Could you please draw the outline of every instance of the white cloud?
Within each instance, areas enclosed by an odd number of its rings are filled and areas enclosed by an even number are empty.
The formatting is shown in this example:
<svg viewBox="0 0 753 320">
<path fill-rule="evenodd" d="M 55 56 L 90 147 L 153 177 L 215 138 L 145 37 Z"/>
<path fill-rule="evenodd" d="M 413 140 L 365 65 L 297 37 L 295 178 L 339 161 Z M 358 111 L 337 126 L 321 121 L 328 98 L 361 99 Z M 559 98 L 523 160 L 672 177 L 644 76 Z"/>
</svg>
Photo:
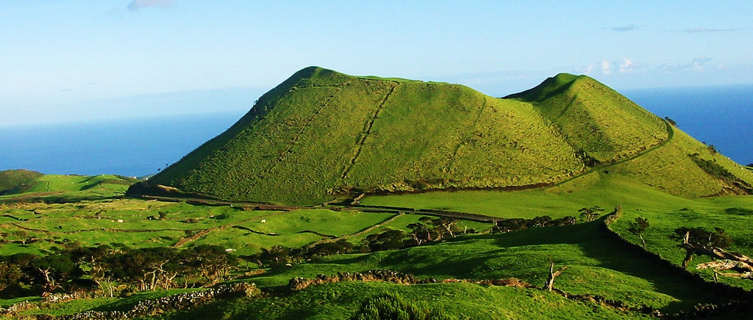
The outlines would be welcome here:
<svg viewBox="0 0 753 320">
<path fill-rule="evenodd" d="M 606 60 L 602 60 L 600 64 L 601 66 L 601 73 L 605 75 L 607 75 L 611 74 L 611 62 L 610 62 Z"/>
<path fill-rule="evenodd" d="M 172 4 L 173 0 L 132 0 L 127 7 L 128 9 L 133 11 L 138 10 L 143 8 L 154 7 L 166 7 Z"/>
<path fill-rule="evenodd" d="M 638 26 L 634 24 L 629 24 L 627 25 L 610 27 L 609 29 L 613 31 L 620 32 L 624 32 L 633 31 L 639 28 L 638 27 Z"/>
<path fill-rule="evenodd" d="M 694 28 L 688 28 L 683 30 L 683 32 L 690 33 L 709 33 L 724 32 L 728 32 L 740 30 L 737 28 L 712 28 L 700 27 L 696 27 Z"/>
<path fill-rule="evenodd" d="M 692 60 L 690 64 L 693 69 L 698 71 L 702 71 L 704 66 L 712 60 L 710 57 L 697 57 Z"/>
<path fill-rule="evenodd" d="M 623 62 L 619 65 L 619 72 L 622 73 L 628 72 L 633 70 L 634 65 L 631 59 L 627 58 L 623 58 Z"/>
<path fill-rule="evenodd" d="M 590 64 L 584 68 L 583 73 L 587 74 L 591 74 L 592 73 L 594 68 L 594 64 Z"/>
<path fill-rule="evenodd" d="M 658 69 L 667 72 L 674 72 L 691 70 L 696 71 L 703 71 L 705 66 L 711 62 L 713 58 L 707 57 L 695 57 L 690 62 L 682 64 L 670 65 L 666 65 L 668 64 L 658 66 Z"/>
</svg>

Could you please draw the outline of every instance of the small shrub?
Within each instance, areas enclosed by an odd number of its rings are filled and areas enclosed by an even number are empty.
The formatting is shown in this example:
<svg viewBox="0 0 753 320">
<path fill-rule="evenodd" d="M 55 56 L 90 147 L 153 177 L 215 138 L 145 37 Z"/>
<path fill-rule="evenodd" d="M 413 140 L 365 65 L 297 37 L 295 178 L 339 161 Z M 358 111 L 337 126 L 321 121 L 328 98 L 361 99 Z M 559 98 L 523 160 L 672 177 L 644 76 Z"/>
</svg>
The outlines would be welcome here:
<svg viewBox="0 0 753 320">
<path fill-rule="evenodd" d="M 725 213 L 729 214 L 738 215 L 744 216 L 753 215 L 753 209 L 737 208 L 727 208 L 726 210 L 725 208 Z"/>
<path fill-rule="evenodd" d="M 675 229 L 675 237 L 678 239 L 683 239 L 686 234 L 689 233 L 689 243 L 696 246 L 711 247 L 715 247 L 725 249 L 730 247 L 732 243 L 732 238 L 721 228 L 714 228 L 714 231 L 708 231 L 701 227 L 695 227 L 691 228 L 685 227 Z"/>
<path fill-rule="evenodd" d="M 430 310 L 426 304 L 409 301 L 398 295 L 390 294 L 385 294 L 365 300 L 356 314 L 350 319 L 355 320 L 371 320 L 384 319 L 407 320 L 442 320 L 457 319 L 440 313 L 435 310 Z"/>
</svg>

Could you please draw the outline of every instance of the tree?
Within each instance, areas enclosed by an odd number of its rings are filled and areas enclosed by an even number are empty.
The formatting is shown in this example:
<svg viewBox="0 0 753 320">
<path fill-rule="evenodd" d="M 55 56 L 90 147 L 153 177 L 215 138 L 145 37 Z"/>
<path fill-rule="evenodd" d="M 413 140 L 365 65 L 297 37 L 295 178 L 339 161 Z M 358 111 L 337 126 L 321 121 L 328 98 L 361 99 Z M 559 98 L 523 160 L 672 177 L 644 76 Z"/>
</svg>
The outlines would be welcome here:
<svg viewBox="0 0 753 320">
<path fill-rule="evenodd" d="M 73 261 L 71 255 L 64 252 L 58 252 L 57 254 L 51 255 L 36 259 L 32 263 L 38 274 L 40 282 L 43 283 L 42 288 L 43 296 L 49 295 L 58 289 L 64 289 L 63 285 L 69 280 L 76 276 L 81 272 L 77 265 Z"/>
<path fill-rule="evenodd" d="M 432 232 L 431 228 L 424 224 L 420 222 L 414 223 L 407 226 L 411 231 L 410 235 L 413 240 L 416 243 L 414 244 L 419 246 L 424 243 L 433 241 Z M 419 221 L 425 221 L 426 217 L 422 217 Z"/>
<path fill-rule="evenodd" d="M 642 217 L 636 217 L 634 221 L 629 223 L 628 231 L 633 234 L 638 236 L 642 242 L 643 248 L 646 249 L 646 243 L 643 235 L 646 231 L 649 226 L 648 220 Z"/>
<path fill-rule="evenodd" d="M 723 250 L 728 248 L 732 243 L 731 237 L 721 228 L 714 228 L 714 231 L 708 231 L 703 228 L 698 227 L 692 228 L 683 227 L 675 229 L 675 235 L 683 240 L 680 246 L 686 250 L 686 256 L 682 263 L 682 268 L 687 268 L 688 264 L 692 261 L 694 255 L 699 254 L 705 254 L 712 253 L 716 250 Z"/>
<path fill-rule="evenodd" d="M 342 254 L 350 253 L 353 249 L 353 245 L 345 239 L 340 239 L 337 241 L 332 241 L 328 242 L 320 243 L 309 249 L 306 254 L 308 257 L 316 255 L 323 256 L 327 255 Z"/>
<path fill-rule="evenodd" d="M 663 118 L 673 126 L 677 127 L 677 122 L 670 118 L 671 117 L 666 116 Z"/>
<path fill-rule="evenodd" d="M 590 222 L 596 220 L 599 216 L 599 212 L 602 212 L 606 210 L 598 206 L 594 206 L 589 208 L 585 207 L 578 210 L 580 213 L 581 218 L 587 222 Z"/>
<path fill-rule="evenodd" d="M 498 231 L 504 233 L 523 230 L 528 228 L 528 222 L 526 219 L 518 218 L 511 218 L 509 219 L 498 220 L 495 224 L 493 229 Z"/>
<path fill-rule="evenodd" d="M 105 263 L 93 255 L 89 257 L 89 261 L 84 263 L 88 264 L 89 272 L 91 279 L 96 283 L 97 287 L 107 294 L 109 297 L 113 297 L 116 284 L 112 279 L 111 275 L 107 271 Z"/>
<path fill-rule="evenodd" d="M 550 262 L 549 273 L 547 280 L 544 287 L 546 289 L 551 292 L 554 288 L 554 282 L 558 276 L 559 276 L 569 267 L 565 266 L 556 271 L 554 269 L 554 262 Z"/>
<path fill-rule="evenodd" d="M 269 248 L 262 248 L 259 257 L 261 262 L 265 264 L 269 265 L 273 268 L 283 266 L 290 262 L 290 249 L 286 247 L 278 245 L 276 245 Z"/>
<path fill-rule="evenodd" d="M 691 259 L 694 254 L 710 256 L 714 261 L 699 264 L 695 267 L 699 270 L 710 269 L 714 271 L 714 280 L 717 281 L 717 274 L 729 277 L 753 280 L 753 259 L 739 253 L 730 252 L 725 249 L 731 245 L 731 239 L 721 228 L 717 228 L 712 232 L 705 231 L 701 228 L 679 228 L 674 232 L 679 233 L 684 232 L 683 241 L 681 245 L 686 251 L 686 257 L 683 262 L 683 267 L 686 268 Z M 733 270 L 735 272 L 720 272 Z"/>
<path fill-rule="evenodd" d="M 367 236 L 366 240 L 366 244 L 370 251 L 387 250 L 404 248 L 405 244 L 406 235 L 404 231 L 400 230 L 387 230 L 387 231 L 377 234 Z"/>
<path fill-rule="evenodd" d="M 9 288 L 19 287 L 19 285 L 24 276 L 24 274 L 20 267 L 7 261 L 0 260 L 0 292 L 2 292 Z"/>
<path fill-rule="evenodd" d="M 457 220 L 455 219 L 443 217 L 439 219 L 436 219 L 433 221 L 437 227 L 441 227 L 443 231 L 450 235 L 451 238 L 455 238 L 455 233 L 459 231 L 460 231 L 457 226 Z"/>
<path fill-rule="evenodd" d="M 202 245 L 193 248 L 185 254 L 190 255 L 188 264 L 198 270 L 201 275 L 206 281 L 205 285 L 211 286 L 225 280 L 238 263 L 237 257 L 227 254 L 223 248 L 219 246 L 209 245 Z M 164 273 L 163 282 L 172 281 L 176 275 L 174 271 L 171 273 Z"/>
</svg>

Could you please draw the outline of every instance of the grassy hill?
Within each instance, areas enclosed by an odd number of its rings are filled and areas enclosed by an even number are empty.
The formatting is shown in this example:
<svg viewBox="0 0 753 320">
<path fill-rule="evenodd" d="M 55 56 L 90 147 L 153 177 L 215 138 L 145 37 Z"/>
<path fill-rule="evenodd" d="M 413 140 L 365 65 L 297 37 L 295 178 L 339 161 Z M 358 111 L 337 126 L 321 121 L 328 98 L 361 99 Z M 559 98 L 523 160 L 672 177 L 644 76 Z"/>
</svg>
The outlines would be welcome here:
<svg viewBox="0 0 753 320">
<path fill-rule="evenodd" d="M 561 74 L 530 90 L 501 99 L 488 96 L 461 85 L 390 78 L 350 76 L 318 67 L 309 67 L 298 72 L 260 98 L 250 112 L 225 132 L 204 144 L 132 192 L 149 193 L 150 186 L 165 185 L 190 193 L 228 200 L 302 204 L 315 204 L 364 193 L 392 193 L 479 189 L 522 189 L 554 185 L 603 167 L 625 162 L 632 163 L 645 154 L 652 153 L 651 168 L 643 170 L 644 165 L 625 164 L 620 169 L 624 174 L 677 195 L 692 196 L 747 192 L 744 185 L 753 179 L 753 174 L 726 158 L 705 153 L 696 141 L 681 133 L 673 140 L 674 127 L 590 77 Z M 683 179 L 693 179 L 696 186 L 686 189 Z M 719 166 L 699 161 L 713 159 Z M 719 171 L 716 177 L 707 171 Z M 690 152 L 700 153 L 691 159 Z"/>
<path fill-rule="evenodd" d="M 560 74 L 548 79 L 538 86 L 530 90 L 508 96 L 507 98 L 530 102 L 550 121 L 559 128 L 573 148 L 600 162 L 611 162 L 626 158 L 659 144 L 668 138 L 667 125 L 658 117 L 652 114 L 610 88 L 587 76 L 576 76 L 569 74 Z"/>
<path fill-rule="evenodd" d="M 21 193 L 26 191 L 33 187 L 37 179 L 43 175 L 43 174 L 34 171 L 18 169 L 20 170 L 10 170 L 0 171 L 0 195 Z"/>
<path fill-rule="evenodd" d="M 48 175 L 26 170 L 11 170 L 0 172 L 0 183 L 5 191 L 0 193 L 0 202 L 28 202 L 33 201 L 60 202 L 85 199 L 97 199 L 115 196 L 122 196 L 130 185 L 136 183 L 138 179 L 115 175 L 82 176 L 78 175 Z"/>
</svg>

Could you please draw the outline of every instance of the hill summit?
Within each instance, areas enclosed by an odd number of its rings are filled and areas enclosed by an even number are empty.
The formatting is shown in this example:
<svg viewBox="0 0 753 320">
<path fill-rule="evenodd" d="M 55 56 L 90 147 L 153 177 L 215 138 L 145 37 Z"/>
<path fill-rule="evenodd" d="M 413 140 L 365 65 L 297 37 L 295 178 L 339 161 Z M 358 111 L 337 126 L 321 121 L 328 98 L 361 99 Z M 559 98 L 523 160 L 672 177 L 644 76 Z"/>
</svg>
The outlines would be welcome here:
<svg viewBox="0 0 753 320">
<path fill-rule="evenodd" d="M 130 189 L 131 195 L 169 190 L 227 200 L 313 204 L 362 193 L 381 193 L 468 189 L 497 189 L 508 190 L 551 186 L 609 165 L 614 172 L 674 194 L 693 196 L 749 192 L 753 174 L 727 158 L 719 155 L 608 87 L 589 77 L 563 74 L 548 79 L 535 88 L 503 98 L 488 96 L 462 85 L 391 78 L 352 76 L 317 67 L 309 67 L 299 71 L 260 98 L 249 112 L 230 128 L 145 182 Z M 693 187 L 681 185 L 688 181 Z"/>
</svg>

